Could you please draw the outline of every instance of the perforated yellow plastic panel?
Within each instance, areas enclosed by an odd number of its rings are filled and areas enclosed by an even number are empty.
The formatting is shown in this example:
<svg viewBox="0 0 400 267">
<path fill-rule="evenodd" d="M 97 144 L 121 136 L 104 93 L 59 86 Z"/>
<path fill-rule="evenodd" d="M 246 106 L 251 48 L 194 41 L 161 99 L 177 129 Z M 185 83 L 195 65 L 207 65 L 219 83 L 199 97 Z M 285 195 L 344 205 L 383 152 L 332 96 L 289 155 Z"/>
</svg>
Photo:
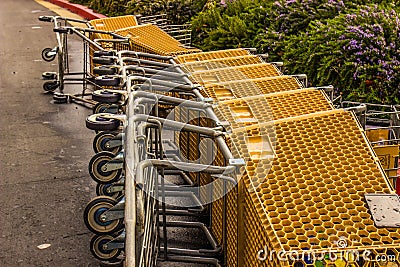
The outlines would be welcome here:
<svg viewBox="0 0 400 267">
<path fill-rule="evenodd" d="M 227 50 L 208 53 L 200 53 L 174 58 L 179 63 L 207 60 L 199 63 L 186 63 L 181 66 L 190 74 L 193 82 L 202 84 L 201 94 L 205 97 L 214 99 L 214 111 L 219 119 L 231 123 L 226 140 L 235 158 L 246 159 L 243 175 L 236 188 L 228 193 L 226 198 L 211 203 L 211 230 L 220 244 L 225 240 L 224 254 L 227 267 L 267 266 L 314 267 L 351 267 L 400 266 L 400 229 L 376 228 L 364 199 L 364 193 L 393 193 L 388 180 L 364 133 L 352 113 L 342 110 L 335 110 L 323 91 L 312 88 L 303 88 L 296 78 L 282 75 L 276 67 L 266 63 L 236 66 L 243 59 L 257 58 L 249 55 L 228 55 Z M 283 251 L 300 253 L 306 251 L 322 253 L 332 248 L 338 255 L 345 250 L 362 252 L 367 249 L 374 254 L 396 255 L 394 262 L 378 263 L 356 261 L 351 255 L 342 253 L 345 259 L 330 259 L 326 254 L 320 259 L 290 259 L 283 261 L 277 259 L 277 253 Z M 201 142 L 201 137 L 188 133 L 178 135 L 181 148 L 190 160 L 200 159 L 202 154 L 207 154 L 209 148 Z M 217 150 L 215 159 L 212 164 L 221 166 L 226 164 L 221 152 Z M 175 118 L 180 121 L 191 120 L 190 112 L 180 109 L 180 115 Z M 209 176 L 191 174 L 192 179 L 197 178 L 202 186 L 210 181 Z M 192 119 L 190 123 L 211 127 L 212 123 L 199 119 Z M 259 251 L 274 251 L 275 255 L 268 254 L 265 260 L 258 259 Z M 216 183 L 212 190 L 218 196 L 223 190 L 221 183 Z M 345 248 L 338 245 L 340 241 L 345 241 Z M 200 192 L 200 198 L 205 199 L 204 192 Z M 217 68 L 223 63 L 229 67 Z M 241 53 L 241 49 L 228 51 Z"/>
<path fill-rule="evenodd" d="M 351 113 L 341 110 L 333 110 L 279 120 L 269 123 L 234 130 L 230 137 L 238 148 L 238 155 L 249 160 L 246 166 L 246 174 L 243 179 L 249 190 L 251 199 L 245 202 L 244 210 L 255 207 L 259 220 L 242 219 L 245 223 L 244 229 L 254 229 L 255 233 L 247 231 L 245 237 L 239 237 L 242 230 L 238 229 L 238 239 L 244 239 L 244 247 L 238 249 L 257 251 L 266 246 L 277 251 L 300 251 L 309 250 L 320 252 L 330 248 L 339 249 L 337 241 L 346 240 L 346 249 L 360 251 L 364 250 L 391 249 L 396 252 L 400 247 L 400 229 L 379 229 L 375 226 L 364 199 L 365 193 L 393 193 L 375 155 L 358 123 Z M 246 145 L 250 138 L 260 137 L 260 129 L 267 134 L 270 127 L 274 127 L 276 135 L 275 140 L 274 158 L 254 160 L 251 154 L 251 146 Z M 325 259 L 320 261 L 321 266 L 373 266 L 371 265 L 355 265 L 354 261 L 348 260 L 354 265 L 346 265 L 346 262 L 331 262 Z M 280 262 L 280 266 L 316 266 L 315 263 L 308 263 L 303 260 L 298 261 Z M 266 266 L 255 257 L 246 257 L 247 266 Z M 262 222 L 262 227 L 252 224 Z M 261 234 L 264 230 L 269 240 Z M 264 172 L 270 168 L 270 172 Z"/>
<path fill-rule="evenodd" d="M 257 64 L 224 68 L 205 71 L 198 71 L 200 72 L 191 73 L 190 78 L 194 83 L 205 84 L 225 82 L 230 81 L 251 79 L 277 76 L 281 75 L 280 71 L 273 64 L 265 63 L 260 63 L 262 64 Z"/>
<path fill-rule="evenodd" d="M 260 57 L 253 55 L 245 55 L 247 56 L 231 57 L 218 59 L 199 61 L 201 62 L 193 62 L 182 64 L 181 67 L 183 71 L 193 73 L 198 71 L 202 71 L 215 69 L 220 68 L 224 68 L 232 66 L 239 66 L 244 65 L 259 64 L 264 62 Z"/>
<path fill-rule="evenodd" d="M 127 15 L 125 16 L 111 17 L 91 20 L 89 23 L 93 28 L 94 29 L 104 31 L 108 31 L 113 32 L 117 30 L 138 25 L 138 23 L 135 16 L 131 15 Z M 110 35 L 106 34 L 104 34 L 94 33 L 94 39 L 112 39 Z"/>
<path fill-rule="evenodd" d="M 374 150 L 378 157 L 382 166 L 390 180 L 393 187 L 395 187 L 396 181 L 398 175 L 397 173 L 397 169 L 399 157 L 399 146 L 397 145 L 376 145 L 372 147 L 374 148 Z"/>
<path fill-rule="evenodd" d="M 173 56 L 182 54 L 195 53 L 201 51 L 201 50 L 193 48 L 186 48 L 178 41 L 155 25 L 151 24 L 142 25 L 116 30 L 115 33 L 130 39 L 131 46 L 131 50 L 141 52 L 151 53 L 160 55 L 169 56 Z"/>
<path fill-rule="evenodd" d="M 234 57 L 250 55 L 252 54 L 249 51 L 244 49 L 239 48 L 237 49 L 231 49 L 214 51 L 206 52 L 198 52 L 193 54 L 187 55 L 181 55 L 174 57 L 175 62 L 179 64 L 183 64 L 184 63 L 200 61 L 216 59 L 224 58 L 229 57 Z"/>
<path fill-rule="evenodd" d="M 296 78 L 289 76 L 279 76 L 275 77 L 270 77 L 264 78 L 235 81 L 213 84 L 207 84 L 202 88 L 201 92 L 204 97 L 212 98 L 221 101 L 241 98 L 249 96 L 253 96 L 278 92 L 290 91 L 302 88 L 302 87 Z"/>
<path fill-rule="evenodd" d="M 217 104 L 214 109 L 216 115 L 222 121 L 227 121 L 230 123 L 230 127 L 235 128 L 243 127 L 255 124 L 267 122 L 274 120 L 291 117 L 323 111 L 332 110 L 333 106 L 328 101 L 324 93 L 316 89 L 299 89 L 294 91 L 290 91 L 267 94 L 222 101 Z"/>
</svg>

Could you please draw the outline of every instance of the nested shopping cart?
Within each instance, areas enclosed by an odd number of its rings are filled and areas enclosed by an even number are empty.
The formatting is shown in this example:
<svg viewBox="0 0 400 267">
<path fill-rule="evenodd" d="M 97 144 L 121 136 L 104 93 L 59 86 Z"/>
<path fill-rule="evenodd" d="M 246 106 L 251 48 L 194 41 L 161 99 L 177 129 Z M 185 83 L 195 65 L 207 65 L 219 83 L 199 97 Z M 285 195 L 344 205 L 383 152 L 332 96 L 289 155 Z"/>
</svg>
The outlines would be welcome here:
<svg viewBox="0 0 400 267">
<path fill-rule="evenodd" d="M 117 71 L 112 74 L 114 78 L 99 76 L 98 81 L 119 81 L 93 95 L 97 99 L 107 99 L 117 105 L 118 111 L 92 114 L 86 121 L 88 128 L 102 132 L 97 135 L 98 151 L 89 164 L 89 173 L 96 182 L 99 196 L 91 200 L 85 208 L 84 220 L 88 228 L 95 234 L 91 242 L 91 251 L 99 260 L 115 260 L 123 249 L 125 266 L 155 266 L 157 257 L 167 260 L 211 264 L 215 266 L 305 266 L 398 266 L 400 248 L 399 211 L 400 201 L 394 190 L 396 166 L 398 119 L 397 107 L 379 107 L 392 110 L 372 113 L 361 103 L 335 108 L 329 95 L 333 90 L 332 86 L 309 88 L 304 75 L 284 75 L 277 64 L 267 63 L 262 56 L 256 56 L 246 49 L 203 52 L 182 45 L 153 25 L 141 25 L 115 31 L 121 40 L 127 42 L 130 51 L 108 51 L 100 56 L 99 64 L 107 62 Z M 201 248 L 172 246 L 169 228 L 198 228 L 207 236 L 207 247 Z M 393 115 L 388 129 L 377 128 L 365 131 L 367 117 Z M 168 205 L 167 198 L 188 198 L 192 203 L 178 207 Z M 164 106 L 170 107 L 174 112 L 161 115 L 160 110 Z M 387 144 L 396 146 L 396 152 L 389 151 Z M 391 140 L 382 140 L 381 135 L 387 135 Z M 167 175 L 173 175 L 177 180 L 168 180 Z M 367 138 L 376 139 L 371 146 Z M 384 254 L 386 261 L 377 263 Z"/>
<path fill-rule="evenodd" d="M 136 17 L 131 15 L 111 18 L 105 18 L 88 21 L 65 18 L 59 17 L 41 16 L 40 20 L 54 23 L 54 32 L 56 33 L 57 45 L 55 48 L 47 48 L 43 50 L 42 55 L 43 59 L 47 61 L 53 61 L 58 54 L 58 73 L 54 72 L 47 72 L 42 75 L 43 79 L 50 80 L 44 83 L 43 87 L 46 92 L 54 92 L 58 87 L 61 93 L 53 96 L 57 102 L 64 102 L 69 98 L 72 100 L 78 100 L 91 104 L 95 103 L 83 97 L 87 95 L 87 89 L 100 89 L 93 81 L 94 77 L 105 72 L 101 69 L 97 69 L 94 67 L 111 62 L 106 59 L 96 58 L 100 55 L 111 55 L 107 52 L 99 53 L 106 50 L 111 50 L 116 51 L 137 49 L 134 42 L 128 40 L 132 33 L 137 33 L 144 37 L 140 44 L 144 45 L 149 42 L 159 41 L 159 40 L 171 43 L 170 51 L 164 51 L 164 53 L 184 53 L 184 51 L 199 51 L 192 48 L 182 47 L 185 46 L 155 25 L 151 24 L 138 26 Z M 83 67 L 82 71 L 76 72 L 70 70 L 68 47 L 68 38 L 73 35 L 77 36 L 83 41 Z M 78 83 L 83 83 L 83 89 L 82 94 L 63 94 L 64 86 L 65 83 Z M 72 27 L 67 24 L 72 21 L 81 23 L 83 27 Z M 190 29 L 180 29 L 180 31 L 190 35 Z M 171 31 L 177 32 L 176 25 Z M 116 33 L 119 29 L 122 36 Z M 124 27 L 127 30 L 121 31 Z M 122 35 L 129 35 L 128 38 Z M 94 61 L 93 58 L 98 59 Z"/>
<path fill-rule="evenodd" d="M 337 220 L 335 216 L 349 207 L 348 199 L 355 199 L 351 205 L 366 208 L 356 197 L 374 190 L 366 190 L 361 193 L 347 192 L 353 197 L 343 199 L 343 203 L 334 206 L 324 203 L 332 203 L 342 197 L 339 192 L 333 191 L 328 192 L 323 183 L 313 186 L 303 176 L 315 172 L 316 177 L 326 174 L 323 167 L 314 169 L 319 164 L 317 158 L 324 158 L 325 162 L 330 162 L 330 157 L 325 158 L 323 152 L 314 158 L 308 155 L 323 143 L 323 149 L 342 159 L 339 151 L 342 138 L 355 149 L 360 145 L 370 148 L 353 112 L 349 110 L 335 110 L 324 90 L 331 91 L 333 87 L 307 88 L 295 77 L 281 75 L 272 64 L 262 64 L 255 74 L 264 73 L 263 78 L 242 79 L 242 70 L 246 71 L 249 67 L 238 68 L 238 73 L 231 74 L 232 67 L 211 70 L 210 74 L 216 72 L 223 79 L 205 79 L 196 70 L 191 77 L 193 83 L 204 83 L 193 97 L 202 99 L 213 98 L 213 120 L 207 120 L 207 116 L 199 117 L 193 116 L 194 112 L 201 112 L 201 108 L 180 107 L 180 114 L 175 116 L 175 120 L 206 129 L 222 126 L 232 133 L 223 135 L 234 158 L 244 159 L 246 163 L 245 172 L 238 184 L 225 198 L 213 201 L 211 205 L 211 230 L 218 243 L 224 245 L 224 261 L 227 266 L 255 266 L 267 264 L 271 266 L 300 266 L 316 259 L 306 259 L 292 260 L 289 256 L 285 262 L 281 262 L 275 257 L 264 261 L 252 256 L 265 248 L 277 251 L 284 250 L 294 254 L 299 253 L 305 248 L 316 253 L 324 253 L 323 248 L 335 245 L 341 239 L 329 233 L 341 230 L 335 227 Z M 179 148 L 189 162 L 196 161 L 201 153 L 210 151 L 210 147 L 200 141 L 206 137 L 192 132 L 186 136 L 180 132 L 178 140 Z M 373 170 L 382 175 L 375 190 L 385 187 L 387 194 L 391 192 L 390 186 L 382 172 L 376 159 L 368 160 L 369 156 L 365 156 L 366 164 L 364 169 L 368 174 Z M 126 228 L 127 254 L 133 256 L 126 259 L 132 264 L 136 258 L 131 258 L 138 252 L 132 244 L 135 239 L 133 224 Z M 194 168 L 189 173 L 190 182 L 204 186 L 213 180 L 208 174 L 201 173 Z M 292 198 L 293 208 L 306 223 L 304 227 L 288 216 L 296 216 L 288 211 L 285 202 L 273 199 L 276 193 L 277 199 Z M 335 144 L 324 143 L 324 138 L 330 131 L 318 135 L 324 127 L 342 130 L 332 130 L 335 134 Z M 362 175 L 356 174 L 351 158 L 341 166 L 350 166 L 345 175 L 355 175 L 354 180 L 359 180 Z M 327 206 L 325 217 L 318 219 L 314 216 L 318 213 L 315 206 L 321 201 Z M 223 154 L 217 152 L 212 166 L 226 166 L 227 161 Z M 224 186 L 218 183 L 212 188 L 214 197 L 224 191 Z M 150 255 L 149 259 L 154 259 L 155 251 L 151 252 L 145 249 L 154 247 L 146 245 L 141 255 Z M 364 238 L 353 248 L 369 247 L 368 238 Z M 365 218 L 363 222 L 365 226 L 379 234 L 371 225 L 372 219 Z M 299 162 L 299 175 L 291 172 L 290 164 L 295 164 Z M 334 180 L 342 184 L 352 184 L 346 179 L 340 176 Z M 272 191 L 272 197 L 260 202 L 267 192 L 263 188 Z M 329 259 L 324 256 L 317 264 L 329 264 Z M 354 259 L 346 258 L 337 262 L 341 264 L 347 261 L 360 263 Z M 353 214 L 355 221 L 365 215 L 362 210 L 360 214 Z M 207 194 L 200 190 L 199 199 L 207 198 Z M 181 258 L 171 255 L 170 259 L 190 260 L 185 257 Z M 300 134 L 300 138 L 294 139 L 296 146 L 292 146 L 292 138 Z M 286 180 L 281 181 L 283 172 L 288 172 Z M 373 153 L 371 149 L 362 149 L 363 153 Z M 310 236 L 314 232 L 322 238 L 318 239 Z M 306 137 L 313 141 L 305 146 Z M 135 217 L 127 212 L 129 221 Z M 311 197 L 303 201 L 302 194 Z M 314 243 L 308 243 L 301 233 Z M 290 153 L 286 153 L 285 147 L 292 149 Z M 271 227 L 281 230 L 275 233 Z M 249 187 L 254 188 L 250 192 L 245 189 Z M 334 253 L 339 254 L 340 246 Z M 396 236 L 397 230 L 390 235 Z M 270 75 L 272 69 L 276 75 Z M 381 240 L 388 239 L 382 235 Z M 167 163 L 153 162 L 162 165 Z M 266 220 L 273 215 L 271 221 Z M 313 230 L 316 226 L 319 230 Z"/>
</svg>

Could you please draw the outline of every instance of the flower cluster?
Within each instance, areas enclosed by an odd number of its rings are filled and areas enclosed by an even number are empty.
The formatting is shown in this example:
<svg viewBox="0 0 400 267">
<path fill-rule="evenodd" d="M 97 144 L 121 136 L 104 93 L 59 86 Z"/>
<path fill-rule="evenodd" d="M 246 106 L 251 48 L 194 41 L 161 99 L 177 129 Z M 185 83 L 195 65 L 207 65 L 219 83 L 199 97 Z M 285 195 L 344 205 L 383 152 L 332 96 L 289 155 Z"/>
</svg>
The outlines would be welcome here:
<svg viewBox="0 0 400 267">
<path fill-rule="evenodd" d="M 400 18 L 394 10 L 373 5 L 365 5 L 349 14 L 341 14 L 333 19 L 328 20 L 324 23 L 320 22 L 311 23 L 307 34 L 303 33 L 297 36 L 293 35 L 286 40 L 285 46 L 290 48 L 285 51 L 284 58 L 287 62 L 288 68 L 293 72 L 306 72 L 315 85 L 332 84 L 340 90 L 346 98 L 352 100 L 391 104 L 400 102 L 400 88 L 399 84 L 400 78 Z"/>
</svg>

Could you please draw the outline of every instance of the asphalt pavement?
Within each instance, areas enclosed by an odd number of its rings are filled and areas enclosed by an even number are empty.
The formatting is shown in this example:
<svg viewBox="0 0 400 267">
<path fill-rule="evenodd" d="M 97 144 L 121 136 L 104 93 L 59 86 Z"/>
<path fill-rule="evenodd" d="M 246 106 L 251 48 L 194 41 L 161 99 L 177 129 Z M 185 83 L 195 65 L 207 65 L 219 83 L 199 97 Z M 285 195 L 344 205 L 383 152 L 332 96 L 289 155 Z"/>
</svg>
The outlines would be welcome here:
<svg viewBox="0 0 400 267">
<path fill-rule="evenodd" d="M 87 164 L 94 153 L 91 148 L 94 133 L 86 129 L 84 121 L 90 110 L 75 104 L 54 104 L 51 95 L 45 94 L 42 88 L 43 80 L 40 79 L 43 71 L 57 71 L 57 62 L 44 62 L 41 58 L 42 48 L 55 46 L 55 38 L 51 24 L 38 21 L 38 15 L 56 15 L 32 0 L 0 0 L 0 182 L 0 266 L 93 266 L 97 265 L 89 250 L 89 242 L 92 235 L 86 228 L 83 222 L 83 210 L 86 204 L 94 195 L 95 187 L 87 171 Z M 71 45 L 77 48 L 72 51 L 72 65 L 80 66 L 82 49 L 79 40 L 72 40 Z M 37 248 L 45 244 L 44 249 Z"/>
</svg>

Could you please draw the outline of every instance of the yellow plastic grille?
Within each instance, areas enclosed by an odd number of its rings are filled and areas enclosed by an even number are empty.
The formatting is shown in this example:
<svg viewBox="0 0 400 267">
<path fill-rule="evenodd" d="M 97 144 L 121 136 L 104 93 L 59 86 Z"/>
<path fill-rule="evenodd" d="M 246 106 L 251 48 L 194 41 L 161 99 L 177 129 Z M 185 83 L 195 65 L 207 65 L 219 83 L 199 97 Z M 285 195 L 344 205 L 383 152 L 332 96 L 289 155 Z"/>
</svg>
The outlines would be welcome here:
<svg viewBox="0 0 400 267">
<path fill-rule="evenodd" d="M 215 237 L 218 243 L 218 244 L 222 244 L 223 230 L 223 199 L 221 198 L 212 202 L 211 217 L 211 230 Z M 221 195 L 223 191 L 223 183 L 219 180 L 213 184 L 213 195 Z"/>
<path fill-rule="evenodd" d="M 375 156 L 356 120 L 350 113 L 342 110 L 335 110 L 311 115 L 305 115 L 294 118 L 275 121 L 276 142 L 275 157 L 271 163 L 269 160 L 249 161 L 245 169 L 251 181 L 250 190 L 259 218 L 268 217 L 263 224 L 265 230 L 271 225 L 282 249 L 287 251 L 320 250 L 337 247 L 335 243 L 342 237 L 349 243 L 347 249 L 361 250 L 368 248 L 398 248 L 400 244 L 400 229 L 376 229 L 364 199 L 364 193 L 392 193 Z M 259 136 L 260 128 L 252 126 L 232 132 L 231 138 L 237 144 L 243 144 L 248 137 Z M 239 145 L 241 154 L 248 159 L 252 157 L 246 145 Z M 267 166 L 271 166 L 269 173 L 263 173 Z M 268 127 L 267 123 L 261 127 Z M 260 244 L 260 250 L 264 244 Z"/>
<path fill-rule="evenodd" d="M 142 25 L 116 30 L 115 33 L 130 39 L 131 46 L 131 50 L 141 52 L 151 53 L 160 55 L 169 56 L 199 52 L 201 50 L 195 49 L 190 49 L 186 48 L 178 41 L 159 28 L 155 25 L 149 24 Z"/>
<path fill-rule="evenodd" d="M 260 63 L 262 64 L 257 64 L 216 69 L 207 71 L 202 71 L 196 72 L 191 74 L 190 79 L 195 83 L 204 84 L 224 82 L 238 80 L 242 80 L 260 78 L 277 76 L 281 75 L 278 69 L 273 64 L 265 63 Z"/>
<path fill-rule="evenodd" d="M 202 88 L 201 93 L 204 97 L 212 98 L 221 101 L 235 99 L 251 96 L 294 90 L 302 88 L 302 87 L 296 78 L 288 76 L 278 76 L 276 77 L 271 77 L 227 82 L 215 84 L 207 84 Z"/>
<path fill-rule="evenodd" d="M 229 57 L 234 57 L 241 56 L 250 55 L 250 52 L 244 49 L 238 48 L 240 49 L 234 49 L 222 50 L 206 52 L 199 52 L 189 55 L 181 55 L 177 56 L 174 58 L 175 62 L 181 64 L 191 62 L 215 59 Z"/>
<path fill-rule="evenodd" d="M 268 266 L 269 267 L 275 267 L 280 265 L 276 257 L 272 258 L 272 261 L 260 261 L 257 256 L 259 251 L 263 249 L 269 259 L 268 251 L 279 249 L 279 244 L 270 225 L 262 222 L 267 220 L 265 215 L 260 218 L 258 215 L 257 210 L 254 204 L 258 202 L 256 198 L 252 197 L 247 189 L 243 190 L 244 206 L 244 218 L 243 223 L 244 233 L 242 233 L 244 236 L 243 262 L 243 266 L 262 267 Z M 244 177 L 244 181 L 247 186 L 249 185 L 248 177 Z M 259 247 L 261 243 L 265 247 Z M 273 241 L 269 240 L 274 237 Z M 267 226 L 267 228 L 263 227 Z"/>
<path fill-rule="evenodd" d="M 117 30 L 138 25 L 137 21 L 135 16 L 131 15 L 127 15 L 125 16 L 111 17 L 91 20 L 89 23 L 95 30 L 108 31 L 113 32 Z M 112 39 L 110 35 L 106 34 L 94 33 L 94 39 Z"/>
<path fill-rule="evenodd" d="M 275 93 L 264 95 L 254 96 L 219 102 L 214 109 L 215 113 L 220 120 L 230 122 L 230 126 L 233 128 L 237 128 L 247 126 L 258 123 L 262 123 L 284 118 L 293 117 L 306 114 L 329 110 L 333 109 L 332 105 L 328 102 L 323 92 L 315 89 L 299 89 L 299 90 Z"/>
<path fill-rule="evenodd" d="M 257 56 L 253 55 L 249 55 L 245 56 L 233 57 L 217 59 L 201 61 L 199 62 L 193 62 L 182 64 L 181 67 L 183 71 L 188 72 L 195 73 L 193 72 L 209 70 L 220 68 L 224 68 L 232 66 L 238 66 L 245 65 L 258 64 L 263 63 L 262 59 Z"/>
<path fill-rule="evenodd" d="M 219 244 L 222 244 L 223 231 L 224 231 L 223 227 L 224 205 L 224 200 L 222 197 L 217 200 L 213 200 L 211 204 L 212 205 L 211 214 L 211 229 L 217 240 Z M 222 196 L 224 189 L 224 183 L 220 180 L 216 180 L 213 184 L 212 190 L 213 196 Z M 216 156 L 214 161 L 214 165 L 219 166 L 226 166 L 224 158 L 222 154 L 219 150 L 215 150 Z"/>
<path fill-rule="evenodd" d="M 238 202 L 237 204 L 238 197 L 237 186 L 227 194 L 226 199 L 226 217 L 227 215 L 226 234 L 227 241 L 226 248 L 226 258 L 227 266 L 232 267 L 237 267 L 238 247 L 238 231 L 242 231 L 244 229 L 238 229 L 238 210 L 237 212 Z"/>
<path fill-rule="evenodd" d="M 399 266 L 400 230 L 391 228 L 379 229 L 375 227 L 364 200 L 364 193 L 392 193 L 379 162 L 354 116 L 350 112 L 334 109 L 323 92 L 312 88 L 303 89 L 296 77 L 280 76 L 280 72 L 269 64 L 259 64 L 202 71 L 203 67 L 215 68 L 217 63 L 228 59 L 186 64 L 194 82 L 203 84 L 202 94 L 215 100 L 215 113 L 220 120 L 228 121 L 232 127 L 232 132 L 226 139 L 235 158 L 242 158 L 246 160 L 245 172 L 239 186 L 228 193 L 225 200 L 221 199 L 211 204 L 211 229 L 220 244 L 225 233 L 226 245 L 224 253 L 227 266 L 233 266 L 350 267 Z M 332 260 L 325 258 L 319 262 L 295 261 L 278 261 L 276 255 L 271 260 L 261 261 L 257 259 L 258 251 L 267 247 L 269 251 L 307 251 L 320 252 L 330 248 L 337 249 L 338 238 L 343 238 L 348 244 L 347 250 L 362 251 L 369 248 L 374 254 L 396 254 L 397 262 L 375 265 L 371 263 L 356 263 L 354 259 Z M 201 139 L 191 134 L 181 135 L 178 139 L 192 159 L 197 159 L 209 149 L 202 144 L 197 144 Z M 218 150 L 214 165 L 224 165 L 223 157 Z M 214 183 L 213 192 L 219 195 L 222 190 L 222 183 Z M 201 186 L 209 182 L 208 176 L 200 176 Z M 189 115 L 183 115 L 176 120 L 184 119 Z M 225 230 L 223 225 L 224 213 L 226 221 Z M 203 60 L 195 57 L 189 61 Z M 201 126 L 208 125 L 200 119 Z M 204 195 L 200 192 L 202 200 Z"/>
</svg>

